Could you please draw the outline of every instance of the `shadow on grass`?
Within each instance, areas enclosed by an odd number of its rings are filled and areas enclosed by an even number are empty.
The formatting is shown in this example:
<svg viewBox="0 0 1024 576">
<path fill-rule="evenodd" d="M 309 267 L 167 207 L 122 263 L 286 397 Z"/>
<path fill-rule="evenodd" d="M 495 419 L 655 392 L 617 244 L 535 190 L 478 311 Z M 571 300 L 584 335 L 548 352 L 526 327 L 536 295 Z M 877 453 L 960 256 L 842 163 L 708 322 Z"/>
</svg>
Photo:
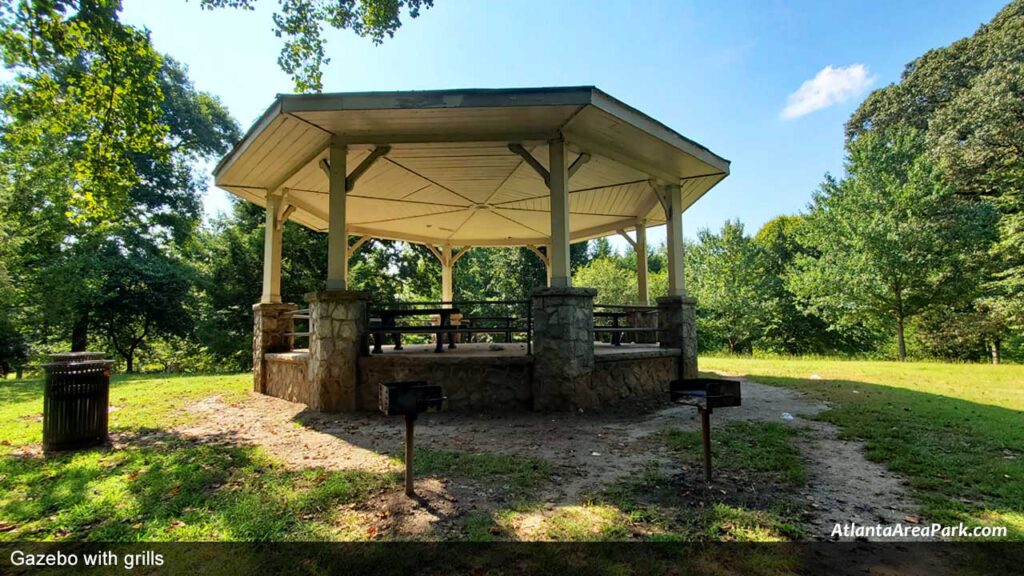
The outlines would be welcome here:
<svg viewBox="0 0 1024 576">
<path fill-rule="evenodd" d="M 917 497 L 923 505 L 927 521 L 951 525 L 961 522 L 971 525 L 1002 525 L 1008 528 L 1010 539 L 1024 540 L 1024 412 L 911 390 L 848 380 L 810 380 L 754 374 L 747 374 L 749 379 L 766 384 L 796 389 L 828 402 L 832 407 L 816 417 L 837 425 L 844 437 L 864 440 L 867 457 L 907 477 Z"/>
<path fill-rule="evenodd" d="M 0 540 L 57 540 L 86 541 L 239 540 L 243 541 L 353 539 L 357 535 L 344 533 L 338 507 L 363 500 L 374 492 L 397 486 L 397 475 L 362 471 L 288 470 L 253 446 L 229 445 L 231 439 L 211 437 L 196 443 L 166 431 L 141 430 L 137 439 L 126 439 L 126 449 L 99 449 L 46 456 L 27 457 L 10 455 L 0 459 L 0 518 L 16 527 L 0 534 Z"/>
<path fill-rule="evenodd" d="M 0 380 L 0 399 L 4 404 L 30 402 L 37 400 L 41 403 L 43 392 L 43 380 L 40 378 L 33 379 L 13 380 Z"/>
</svg>

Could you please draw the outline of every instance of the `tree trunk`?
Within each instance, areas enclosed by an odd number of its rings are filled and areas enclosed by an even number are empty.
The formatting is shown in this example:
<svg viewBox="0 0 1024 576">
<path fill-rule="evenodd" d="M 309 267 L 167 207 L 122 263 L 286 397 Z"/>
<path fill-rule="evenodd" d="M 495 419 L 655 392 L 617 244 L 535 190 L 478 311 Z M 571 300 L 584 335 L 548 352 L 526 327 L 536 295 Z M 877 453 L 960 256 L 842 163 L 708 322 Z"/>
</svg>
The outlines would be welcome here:
<svg viewBox="0 0 1024 576">
<path fill-rule="evenodd" d="M 23 366 L 19 365 L 16 369 L 16 379 L 20 381 L 23 377 Z"/>
<path fill-rule="evenodd" d="M 1001 338 L 996 338 L 990 343 L 991 358 L 993 366 L 1000 364 L 1001 356 Z"/>
<path fill-rule="evenodd" d="M 134 349 L 129 349 L 129 351 L 124 355 L 126 360 L 126 373 L 133 373 L 133 367 Z"/>
<path fill-rule="evenodd" d="M 898 355 L 901 362 L 906 360 L 906 350 L 904 332 L 904 318 L 900 315 L 898 318 L 897 330 L 898 344 Z"/>
<path fill-rule="evenodd" d="M 71 341 L 71 352 L 77 352 L 86 351 L 88 344 L 88 314 L 82 313 L 75 322 L 72 328 Z"/>
</svg>

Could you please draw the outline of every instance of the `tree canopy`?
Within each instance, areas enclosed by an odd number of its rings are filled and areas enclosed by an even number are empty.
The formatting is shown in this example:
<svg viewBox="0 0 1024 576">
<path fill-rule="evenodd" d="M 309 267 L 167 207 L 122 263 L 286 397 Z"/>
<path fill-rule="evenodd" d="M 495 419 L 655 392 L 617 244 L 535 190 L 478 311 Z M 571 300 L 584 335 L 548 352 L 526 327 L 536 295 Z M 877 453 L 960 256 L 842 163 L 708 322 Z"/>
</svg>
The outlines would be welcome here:
<svg viewBox="0 0 1024 576">
<path fill-rule="evenodd" d="M 796 258 L 797 273 L 791 276 L 790 287 L 806 304 L 807 309 L 839 325 L 850 325 L 867 320 L 895 328 L 900 359 L 906 358 L 905 333 L 906 321 L 933 306 L 958 300 L 979 284 L 984 254 L 994 239 L 995 213 L 987 203 L 966 201 L 956 195 L 924 151 L 924 136 L 914 128 L 894 128 L 884 132 L 876 130 L 862 134 L 848 145 L 847 176 L 840 180 L 828 178 L 816 194 L 806 219 L 800 228 L 801 242 L 815 252 L 811 255 L 801 255 Z"/>
</svg>

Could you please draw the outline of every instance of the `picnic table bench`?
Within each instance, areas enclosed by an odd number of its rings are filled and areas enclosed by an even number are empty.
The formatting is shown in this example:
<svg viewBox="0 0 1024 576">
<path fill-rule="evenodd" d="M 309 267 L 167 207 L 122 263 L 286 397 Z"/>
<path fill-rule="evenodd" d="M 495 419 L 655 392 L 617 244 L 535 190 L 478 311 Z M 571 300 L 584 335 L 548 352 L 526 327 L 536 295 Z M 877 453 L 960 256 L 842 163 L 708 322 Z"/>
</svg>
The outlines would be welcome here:
<svg viewBox="0 0 1024 576">
<path fill-rule="evenodd" d="M 383 352 L 382 345 L 384 337 L 390 333 L 393 338 L 395 350 L 402 350 L 402 333 L 436 334 L 436 345 L 435 352 L 443 352 L 444 336 L 447 332 L 449 342 L 448 347 L 452 349 L 456 348 L 454 333 L 450 328 L 452 315 L 462 314 L 458 308 L 411 308 L 409 309 L 379 310 L 371 314 L 370 324 L 370 332 L 374 337 L 374 346 L 372 352 L 378 354 Z M 396 320 L 401 317 L 432 316 L 439 316 L 440 320 L 438 327 L 426 326 L 412 326 L 402 327 L 398 326 Z"/>
</svg>

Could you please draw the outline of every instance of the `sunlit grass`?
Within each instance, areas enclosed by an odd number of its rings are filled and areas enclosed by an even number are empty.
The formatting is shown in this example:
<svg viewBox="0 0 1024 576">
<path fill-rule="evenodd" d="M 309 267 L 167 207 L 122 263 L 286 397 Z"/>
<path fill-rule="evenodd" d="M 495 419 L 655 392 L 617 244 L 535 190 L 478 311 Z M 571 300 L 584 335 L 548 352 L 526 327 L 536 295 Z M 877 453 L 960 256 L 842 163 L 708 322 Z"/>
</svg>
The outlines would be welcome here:
<svg viewBox="0 0 1024 576">
<path fill-rule="evenodd" d="M 226 403 L 240 401 L 251 387 L 251 374 L 231 374 L 227 375 L 117 375 L 112 377 L 110 393 L 110 431 L 125 431 L 149 428 L 167 428 L 188 422 L 193 418 L 181 409 L 188 403 L 207 396 L 220 395 Z M 11 381 L 0 384 L 0 443 L 0 455 L 8 452 L 14 447 L 40 442 L 42 434 L 43 382 L 40 378 L 31 380 Z"/>
<path fill-rule="evenodd" d="M 832 408 L 818 417 L 839 426 L 844 437 L 864 440 L 868 457 L 907 477 L 928 521 L 945 524 L 1000 525 L 1008 527 L 1011 539 L 1024 539 L 1021 520 L 1024 498 L 1024 366 L 846 361 L 811 359 L 755 359 L 701 358 L 701 369 L 744 375 L 758 382 L 797 389 L 829 403 Z"/>
</svg>

